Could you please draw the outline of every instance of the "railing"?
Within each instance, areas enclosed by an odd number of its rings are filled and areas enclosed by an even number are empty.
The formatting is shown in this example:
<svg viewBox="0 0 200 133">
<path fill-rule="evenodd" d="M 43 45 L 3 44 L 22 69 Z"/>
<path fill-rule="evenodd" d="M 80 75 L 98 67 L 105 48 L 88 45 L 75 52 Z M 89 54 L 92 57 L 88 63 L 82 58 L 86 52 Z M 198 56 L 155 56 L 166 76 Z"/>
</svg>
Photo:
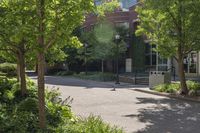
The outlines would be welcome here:
<svg viewBox="0 0 200 133">
<path fill-rule="evenodd" d="M 172 66 L 171 68 L 167 69 L 168 73 L 170 70 L 173 74 L 173 78 L 175 82 L 176 78 L 176 68 Z"/>
<path fill-rule="evenodd" d="M 139 84 L 136 82 L 139 80 L 141 80 L 141 78 L 147 78 L 149 77 L 149 70 L 145 68 L 146 69 L 137 69 L 133 70 L 135 82 L 135 84 Z M 143 79 L 143 80 L 144 80 L 145 79 Z"/>
</svg>

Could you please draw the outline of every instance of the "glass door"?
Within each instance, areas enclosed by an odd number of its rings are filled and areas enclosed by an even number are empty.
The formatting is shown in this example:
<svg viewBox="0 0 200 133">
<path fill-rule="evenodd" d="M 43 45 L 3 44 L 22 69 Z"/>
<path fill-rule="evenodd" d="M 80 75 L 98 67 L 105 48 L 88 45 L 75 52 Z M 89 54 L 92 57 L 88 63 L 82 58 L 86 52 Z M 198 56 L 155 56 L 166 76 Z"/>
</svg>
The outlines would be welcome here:
<svg viewBox="0 0 200 133">
<path fill-rule="evenodd" d="M 184 57 L 184 69 L 186 73 L 197 73 L 197 52 L 191 52 L 191 53 Z"/>
<path fill-rule="evenodd" d="M 168 59 L 164 58 L 162 58 L 158 53 L 157 55 L 157 61 L 158 59 L 157 64 L 157 71 L 168 71 Z"/>
</svg>

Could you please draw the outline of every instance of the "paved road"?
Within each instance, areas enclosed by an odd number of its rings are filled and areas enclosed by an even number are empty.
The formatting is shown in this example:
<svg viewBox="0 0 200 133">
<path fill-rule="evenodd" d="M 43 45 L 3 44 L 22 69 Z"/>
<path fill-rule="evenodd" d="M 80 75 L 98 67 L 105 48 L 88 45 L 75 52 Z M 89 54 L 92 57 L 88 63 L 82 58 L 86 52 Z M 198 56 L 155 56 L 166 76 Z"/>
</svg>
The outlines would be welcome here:
<svg viewBox="0 0 200 133">
<path fill-rule="evenodd" d="M 164 97 L 152 95 L 134 91 L 134 88 L 129 87 L 121 87 L 115 91 L 109 91 L 113 88 L 113 84 L 107 84 L 98 82 L 90 81 L 79 80 L 70 78 L 54 77 L 46 77 L 46 84 L 51 87 L 54 86 L 59 87 L 63 98 L 70 96 L 74 98 L 72 105 L 72 109 L 76 114 L 84 117 L 92 114 L 96 115 L 100 115 L 104 120 L 112 125 L 117 125 L 124 128 L 127 133 L 200 133 L 200 104 L 198 103 L 189 102 L 171 99 Z M 135 88 L 138 88 L 137 85 Z"/>
</svg>

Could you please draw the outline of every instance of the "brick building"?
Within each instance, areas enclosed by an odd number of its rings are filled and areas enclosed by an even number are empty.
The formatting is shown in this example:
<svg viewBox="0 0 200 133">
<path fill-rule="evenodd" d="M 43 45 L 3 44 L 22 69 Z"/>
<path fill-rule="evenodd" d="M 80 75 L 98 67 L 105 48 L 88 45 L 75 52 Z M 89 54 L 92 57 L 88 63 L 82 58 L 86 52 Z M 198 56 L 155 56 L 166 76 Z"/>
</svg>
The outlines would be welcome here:
<svg viewBox="0 0 200 133">
<path fill-rule="evenodd" d="M 128 49 L 126 55 L 120 62 L 120 67 L 121 72 L 126 72 L 126 58 L 127 60 L 127 61 L 131 62 L 131 69 L 133 66 L 132 58 L 133 54 L 133 44 L 132 46 L 133 39 L 134 29 L 135 25 L 137 22 L 137 14 L 134 9 L 135 9 L 136 4 L 137 4 L 135 0 L 132 0 L 130 1 L 132 5 L 129 5 L 131 7 L 128 7 L 128 3 L 125 0 L 124 4 L 125 6 L 122 5 L 121 8 L 120 8 L 117 10 L 115 12 L 106 14 L 106 19 L 114 25 L 116 26 L 119 25 L 124 25 L 129 28 L 131 35 L 129 35 L 129 40 L 127 43 Z M 82 31 L 86 31 L 85 32 L 92 30 L 97 22 L 97 16 L 91 14 L 86 17 L 86 20 L 82 27 Z M 109 71 L 113 69 L 114 69 L 114 64 L 109 61 L 108 63 L 107 61 L 107 68 L 109 68 Z"/>
<path fill-rule="evenodd" d="M 121 60 L 120 65 L 120 69 L 122 73 L 125 72 L 132 72 L 140 70 L 140 71 L 147 72 L 152 71 L 150 70 L 166 71 L 172 67 L 173 65 L 176 69 L 176 74 L 177 72 L 177 63 L 172 59 L 164 59 L 159 57 L 159 54 L 153 51 L 153 46 L 148 44 L 148 40 L 147 42 L 143 37 L 136 37 L 135 35 L 135 31 L 138 24 L 137 12 L 136 14 L 135 9 L 135 8 L 137 4 L 137 0 L 122 0 L 121 4 L 121 8 L 112 13 L 106 14 L 106 17 L 109 22 L 113 23 L 113 25 L 125 25 L 129 27 L 130 35 L 129 41 L 128 44 L 128 48 L 126 56 Z M 199 63 L 200 55 L 198 52 L 192 52 L 184 59 L 184 63 L 186 75 L 189 76 L 195 77 L 200 75 L 200 67 Z M 94 15 L 88 15 L 85 22 L 81 28 L 85 31 L 92 30 L 95 25 L 97 22 L 97 17 Z M 107 67 L 113 66 L 113 64 L 109 62 L 108 63 Z M 114 67 L 109 68 L 113 70 Z M 100 4 L 97 1 L 96 4 Z"/>
</svg>

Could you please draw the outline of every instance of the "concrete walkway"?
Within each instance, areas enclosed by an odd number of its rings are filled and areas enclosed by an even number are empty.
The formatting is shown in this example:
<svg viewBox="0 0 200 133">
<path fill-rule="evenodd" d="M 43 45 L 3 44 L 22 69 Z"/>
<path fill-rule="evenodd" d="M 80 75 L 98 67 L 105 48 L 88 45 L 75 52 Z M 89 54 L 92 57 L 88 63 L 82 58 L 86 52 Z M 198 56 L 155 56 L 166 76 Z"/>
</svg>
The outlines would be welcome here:
<svg viewBox="0 0 200 133">
<path fill-rule="evenodd" d="M 129 86 L 123 85 L 118 88 L 117 87 L 117 91 L 110 91 L 114 85 L 113 83 L 106 83 L 80 80 L 71 78 L 55 77 L 46 77 L 46 84 L 51 88 L 52 86 L 59 87 L 63 98 L 70 96 L 74 98 L 72 105 L 72 110 L 78 115 L 85 117 L 89 116 L 90 114 L 99 115 L 103 118 L 103 120 L 113 125 L 117 125 L 124 128 L 127 133 L 200 133 L 200 104 L 196 103 L 177 100 L 159 96 L 152 95 L 134 91 L 135 88 L 145 89 L 145 87 L 137 86 Z"/>
</svg>

